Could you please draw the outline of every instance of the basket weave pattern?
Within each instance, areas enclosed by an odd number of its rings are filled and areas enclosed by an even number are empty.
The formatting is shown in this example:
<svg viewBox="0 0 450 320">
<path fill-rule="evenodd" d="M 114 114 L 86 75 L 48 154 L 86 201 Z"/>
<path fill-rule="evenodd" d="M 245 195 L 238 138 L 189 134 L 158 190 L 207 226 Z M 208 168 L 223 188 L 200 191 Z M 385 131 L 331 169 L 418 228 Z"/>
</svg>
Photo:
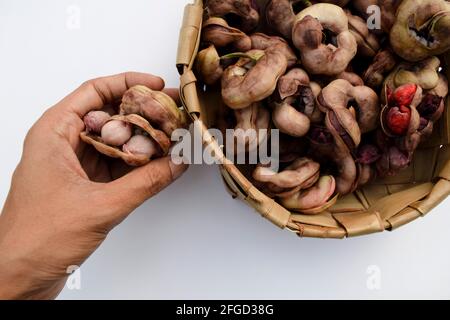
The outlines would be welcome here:
<svg viewBox="0 0 450 320">
<path fill-rule="evenodd" d="M 209 92 L 205 93 L 198 87 L 196 78 L 192 70 L 193 65 L 199 46 L 203 12 L 203 1 L 197 0 L 193 3 L 186 6 L 180 37 L 177 59 L 177 67 L 181 75 L 181 84 L 180 93 L 184 106 L 194 122 L 199 120 L 201 124 L 198 129 L 203 132 L 203 143 L 211 149 L 221 161 L 220 169 L 225 183 L 233 197 L 243 200 L 258 211 L 262 216 L 281 228 L 286 228 L 304 237 L 331 238 L 340 238 L 364 235 L 385 230 L 393 230 L 427 214 L 450 194 L 450 120 L 449 107 L 450 99 L 447 99 L 445 112 L 435 129 L 432 137 L 417 150 L 412 165 L 399 175 L 376 181 L 349 195 L 339 199 L 336 205 L 326 211 L 316 215 L 309 215 L 290 212 L 257 189 L 223 154 L 218 144 L 207 132 L 208 126 L 212 123 L 216 94 Z M 450 78 L 449 68 L 450 56 L 440 57 L 446 67 L 446 74 Z"/>
</svg>

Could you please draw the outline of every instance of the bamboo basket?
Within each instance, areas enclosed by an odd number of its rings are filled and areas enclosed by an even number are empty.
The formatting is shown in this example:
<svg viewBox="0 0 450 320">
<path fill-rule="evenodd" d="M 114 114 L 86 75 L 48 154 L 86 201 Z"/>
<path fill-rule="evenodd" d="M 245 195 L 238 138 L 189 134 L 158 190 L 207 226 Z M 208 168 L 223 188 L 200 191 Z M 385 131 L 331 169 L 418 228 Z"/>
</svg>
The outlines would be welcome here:
<svg viewBox="0 0 450 320">
<path fill-rule="evenodd" d="M 177 67 L 180 74 L 180 95 L 184 106 L 193 121 L 197 121 L 196 129 L 201 131 L 204 146 L 210 148 L 221 162 L 220 169 L 224 181 L 233 198 L 238 198 L 246 202 L 264 217 L 280 228 L 287 229 L 302 237 L 331 238 L 341 238 L 365 235 L 386 230 L 393 230 L 427 214 L 450 194 L 450 125 L 449 100 L 447 97 L 445 113 L 436 126 L 432 137 L 417 150 L 411 166 L 399 175 L 381 180 L 377 180 L 350 195 L 340 198 L 335 205 L 326 211 L 316 215 L 307 215 L 289 211 L 257 189 L 233 163 L 225 157 L 219 145 L 207 131 L 208 127 L 213 124 L 219 103 L 220 93 L 212 91 L 206 92 L 198 85 L 192 69 L 198 51 L 203 14 L 203 0 L 195 0 L 195 2 L 186 6 L 180 35 L 177 59 Z M 441 58 L 446 74 L 450 78 L 449 66 L 450 54 Z"/>
</svg>

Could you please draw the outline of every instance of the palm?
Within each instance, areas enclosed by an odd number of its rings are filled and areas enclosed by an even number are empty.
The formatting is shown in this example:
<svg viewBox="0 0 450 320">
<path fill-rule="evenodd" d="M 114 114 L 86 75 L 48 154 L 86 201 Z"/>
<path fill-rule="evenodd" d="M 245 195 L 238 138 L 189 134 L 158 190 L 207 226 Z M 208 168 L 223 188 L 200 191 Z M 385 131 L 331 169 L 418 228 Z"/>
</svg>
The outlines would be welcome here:
<svg viewBox="0 0 450 320">
<path fill-rule="evenodd" d="M 131 167 L 126 165 L 122 160 L 118 159 L 112 159 L 102 155 L 98 152 L 91 146 L 87 145 L 83 142 L 80 142 L 80 152 L 78 152 L 78 159 L 84 171 L 91 181 L 96 182 L 105 183 L 110 182 L 117 179 L 121 177 L 133 169 Z"/>
</svg>

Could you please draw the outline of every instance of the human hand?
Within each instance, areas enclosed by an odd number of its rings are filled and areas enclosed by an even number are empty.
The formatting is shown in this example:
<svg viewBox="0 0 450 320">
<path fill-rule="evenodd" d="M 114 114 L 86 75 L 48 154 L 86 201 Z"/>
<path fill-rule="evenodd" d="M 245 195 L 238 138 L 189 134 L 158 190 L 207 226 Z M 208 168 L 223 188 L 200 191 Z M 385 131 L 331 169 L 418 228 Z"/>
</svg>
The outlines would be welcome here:
<svg viewBox="0 0 450 320">
<path fill-rule="evenodd" d="M 143 202 L 159 192 L 186 171 L 186 165 L 176 165 L 167 157 L 152 161 L 145 166 L 134 169 L 128 167 L 119 160 L 106 158 L 80 140 L 79 135 L 84 129 L 83 116 L 89 112 L 117 102 L 129 87 L 140 84 L 155 90 L 162 90 L 165 84 L 161 78 L 142 73 L 126 73 L 88 81 L 45 113 L 29 131 L 25 140 L 22 158 L 13 175 L 11 188 L 0 217 L 0 298 L 13 299 L 46 299 L 56 297 L 62 289 L 68 276 L 67 267 L 75 265 L 80 266 L 104 240 L 109 232 Z M 177 100 L 177 90 L 169 89 L 165 92 Z"/>
</svg>

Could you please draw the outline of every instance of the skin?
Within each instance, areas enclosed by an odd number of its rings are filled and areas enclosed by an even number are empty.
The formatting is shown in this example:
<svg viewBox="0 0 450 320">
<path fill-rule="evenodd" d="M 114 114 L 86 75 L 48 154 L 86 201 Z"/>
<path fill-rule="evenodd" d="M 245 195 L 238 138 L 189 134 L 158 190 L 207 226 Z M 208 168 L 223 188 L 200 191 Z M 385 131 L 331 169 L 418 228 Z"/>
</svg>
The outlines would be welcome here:
<svg viewBox="0 0 450 320">
<path fill-rule="evenodd" d="M 85 129 L 82 119 L 89 111 L 98 110 L 120 98 L 130 86 L 141 84 L 156 90 L 162 90 L 165 84 L 161 78 L 146 74 L 134 73 L 125 73 L 117 75 L 88 81 L 60 102 L 45 112 L 30 130 L 25 140 L 22 158 L 13 175 L 10 191 L 0 216 L 0 299 L 54 299 L 62 289 L 68 276 L 66 272 L 68 266 L 82 264 L 102 243 L 110 231 L 127 217 L 134 209 L 166 187 L 186 170 L 186 166 L 173 164 L 167 156 L 131 171 L 120 161 L 107 161 L 90 147 L 80 141 L 79 134 Z M 167 90 L 171 95 L 176 99 L 176 90 Z"/>
</svg>

